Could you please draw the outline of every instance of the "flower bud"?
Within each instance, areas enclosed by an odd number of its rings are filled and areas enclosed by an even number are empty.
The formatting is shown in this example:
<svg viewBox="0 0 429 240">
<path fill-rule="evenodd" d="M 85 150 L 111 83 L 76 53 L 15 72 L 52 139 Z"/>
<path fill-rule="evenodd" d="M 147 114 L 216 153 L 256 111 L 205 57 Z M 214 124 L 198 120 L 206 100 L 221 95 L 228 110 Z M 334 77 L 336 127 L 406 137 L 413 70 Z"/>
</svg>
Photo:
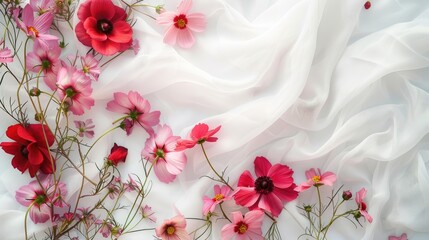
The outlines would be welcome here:
<svg viewBox="0 0 429 240">
<path fill-rule="evenodd" d="M 345 200 L 346 201 L 351 199 L 352 198 L 352 194 L 348 189 L 347 191 L 343 191 L 342 197 L 344 201 Z"/>
<path fill-rule="evenodd" d="M 42 122 L 44 118 L 43 113 L 36 113 L 34 117 L 35 121 L 40 122 Z"/>
<path fill-rule="evenodd" d="M 165 10 L 162 5 L 157 5 L 155 9 L 156 11 L 156 13 L 160 14 L 164 12 Z"/>
<path fill-rule="evenodd" d="M 29 91 L 29 95 L 32 96 L 39 96 L 41 93 L 40 89 L 39 89 L 35 87 L 34 87 Z"/>
<path fill-rule="evenodd" d="M 122 146 L 118 146 L 115 142 L 114 145 L 111 149 L 111 152 L 107 158 L 107 162 L 109 165 L 113 165 L 116 166 L 121 162 L 125 162 L 128 153 L 128 149 Z"/>
<path fill-rule="evenodd" d="M 305 204 L 304 209 L 307 213 L 310 213 L 312 211 L 312 207 L 310 205 L 306 205 Z"/>
</svg>

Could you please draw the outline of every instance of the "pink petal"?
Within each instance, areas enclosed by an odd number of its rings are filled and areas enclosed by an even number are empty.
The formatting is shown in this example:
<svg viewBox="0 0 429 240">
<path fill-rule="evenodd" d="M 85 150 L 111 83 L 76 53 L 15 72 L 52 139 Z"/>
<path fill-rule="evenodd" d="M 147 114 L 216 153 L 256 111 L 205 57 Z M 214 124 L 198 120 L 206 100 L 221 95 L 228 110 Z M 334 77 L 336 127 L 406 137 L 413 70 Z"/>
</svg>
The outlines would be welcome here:
<svg viewBox="0 0 429 240">
<path fill-rule="evenodd" d="M 34 26 L 39 33 L 47 33 L 52 23 L 54 17 L 52 13 L 51 12 L 47 12 L 37 17 L 36 18 L 34 21 Z"/>
<path fill-rule="evenodd" d="M 32 9 L 30 5 L 28 3 L 24 8 L 22 14 L 22 20 L 26 27 L 33 26 L 34 24 L 34 14 Z M 26 29 L 25 30 L 26 32 Z"/>
<path fill-rule="evenodd" d="M 113 24 L 113 29 L 111 33 L 109 34 L 108 38 L 113 41 L 115 42 L 122 43 L 127 43 L 131 40 L 132 40 L 133 31 L 129 24 L 127 22 L 123 21 L 118 21 Z"/>
<path fill-rule="evenodd" d="M 138 120 L 142 125 L 145 130 L 149 133 L 153 131 L 151 127 L 157 125 L 159 122 L 160 115 L 160 111 L 153 111 L 153 112 L 141 114 L 138 118 Z"/>
<path fill-rule="evenodd" d="M 271 169 L 270 168 L 267 175 L 272 179 L 274 186 L 281 188 L 286 188 L 290 186 L 293 184 L 293 180 L 292 176 L 293 172 L 290 168 L 284 165 L 279 164 L 275 164 Z"/>
<path fill-rule="evenodd" d="M 325 172 L 321 177 L 322 181 L 321 182 L 326 185 L 330 186 L 334 186 L 333 185 L 336 180 L 336 175 L 334 173 L 330 172 Z"/>
<path fill-rule="evenodd" d="M 355 200 L 358 204 L 359 206 L 363 201 L 363 197 L 364 199 L 366 195 L 366 191 L 367 192 L 365 188 L 363 188 L 356 193 L 356 198 Z"/>
<path fill-rule="evenodd" d="M 274 194 L 283 201 L 289 202 L 296 199 L 298 196 L 298 191 L 295 189 L 297 188 L 295 184 L 294 184 L 287 188 L 283 189 L 281 188 L 274 187 L 273 194 Z"/>
<path fill-rule="evenodd" d="M 294 189 L 294 190 L 298 192 L 302 192 L 310 188 L 312 185 L 308 184 L 308 182 L 305 182 L 301 184 Z"/>
<path fill-rule="evenodd" d="M 158 125 L 157 127 L 155 141 L 157 146 L 161 147 L 164 146 L 167 141 L 167 139 L 174 135 L 173 134 L 171 129 L 169 126 L 165 124 L 166 125 Z"/>
<path fill-rule="evenodd" d="M 194 38 L 192 33 L 189 29 L 185 28 L 181 30 L 180 30 L 177 35 L 177 42 L 180 47 L 185 48 L 191 48 L 195 43 L 195 38 Z"/>
<path fill-rule="evenodd" d="M 312 168 L 311 169 L 306 171 L 305 174 L 307 179 L 311 179 L 315 176 L 319 176 L 318 175 L 315 170 L 316 169 Z"/>
<path fill-rule="evenodd" d="M 372 223 L 373 219 L 368 213 L 367 211 L 360 210 L 360 212 L 365 218 L 369 223 Z"/>
<path fill-rule="evenodd" d="M 260 210 L 254 210 L 245 214 L 244 221 L 249 225 L 249 229 L 252 228 L 253 228 L 254 232 L 255 230 L 261 234 L 262 234 L 261 227 L 264 216 L 264 212 Z"/>
<path fill-rule="evenodd" d="M 254 187 L 254 180 L 252 176 L 248 170 L 247 170 L 243 172 L 240 177 L 237 184 L 238 187 Z"/>
<path fill-rule="evenodd" d="M 265 157 L 259 156 L 255 158 L 254 162 L 255 168 L 255 172 L 258 178 L 259 177 L 264 176 L 268 176 L 269 171 L 272 166 L 270 162 L 265 158 Z"/>
<path fill-rule="evenodd" d="M 221 231 L 221 239 L 224 240 L 228 240 L 232 239 L 232 238 L 235 234 L 234 227 L 235 229 L 235 224 L 233 223 L 231 223 L 224 226 Z"/>
<path fill-rule="evenodd" d="M 156 166 L 155 164 L 154 169 L 155 173 L 159 180 L 165 183 L 169 183 L 173 181 L 176 177 L 177 176 L 172 174 L 167 170 L 165 161 L 157 161 Z"/>
<path fill-rule="evenodd" d="M 38 223 L 44 223 L 48 221 L 51 217 L 51 213 L 50 215 L 51 210 L 49 206 L 45 204 L 38 206 L 35 204 L 30 208 L 30 212 L 29 214 L 32 221 L 37 224 Z"/>
<path fill-rule="evenodd" d="M 186 156 L 183 152 L 169 152 L 165 154 L 165 159 L 167 160 L 167 164 L 166 167 L 168 172 L 172 174 L 176 175 L 180 174 L 183 170 L 185 166 L 187 161 Z"/>
<path fill-rule="evenodd" d="M 178 37 L 178 34 L 180 30 L 173 25 L 169 27 L 165 33 L 163 41 L 164 41 L 164 43 L 171 45 L 175 45 Z"/>
<path fill-rule="evenodd" d="M 213 199 L 206 196 L 204 196 L 203 199 L 203 215 L 207 215 L 209 211 L 210 212 L 214 211 L 214 207 L 215 207 L 214 203 L 216 203 L 212 200 Z"/>
<path fill-rule="evenodd" d="M 138 108 L 136 109 L 143 110 L 141 112 L 145 113 L 148 105 L 149 105 L 148 101 L 141 96 L 138 92 L 134 91 L 130 91 L 128 94 L 128 99 L 131 104 L 131 108 L 130 106 L 129 109 Z"/>
<path fill-rule="evenodd" d="M 204 31 L 206 26 L 206 22 L 204 14 L 198 13 L 190 13 L 192 14 L 188 14 L 186 17 L 188 20 L 186 27 L 195 32 L 202 32 Z"/>
<path fill-rule="evenodd" d="M 157 17 L 156 21 L 158 24 L 165 25 L 173 25 L 174 23 L 174 19 L 177 15 L 177 13 L 175 12 L 167 11 L 162 13 Z"/>
<path fill-rule="evenodd" d="M 191 9 L 192 5 L 192 0 L 182 0 L 182 1 L 179 5 L 177 9 L 177 11 L 181 14 L 185 14 Z"/>
<path fill-rule="evenodd" d="M 260 196 L 254 189 L 253 187 L 238 187 L 234 195 L 234 199 L 238 205 L 244 206 L 247 207 L 251 206 L 257 202 Z"/>
<path fill-rule="evenodd" d="M 275 217 L 279 216 L 283 208 L 283 204 L 282 202 L 275 194 L 271 193 L 269 194 L 262 195 L 262 196 L 259 202 L 258 207 L 265 210 L 269 212 Z"/>
</svg>

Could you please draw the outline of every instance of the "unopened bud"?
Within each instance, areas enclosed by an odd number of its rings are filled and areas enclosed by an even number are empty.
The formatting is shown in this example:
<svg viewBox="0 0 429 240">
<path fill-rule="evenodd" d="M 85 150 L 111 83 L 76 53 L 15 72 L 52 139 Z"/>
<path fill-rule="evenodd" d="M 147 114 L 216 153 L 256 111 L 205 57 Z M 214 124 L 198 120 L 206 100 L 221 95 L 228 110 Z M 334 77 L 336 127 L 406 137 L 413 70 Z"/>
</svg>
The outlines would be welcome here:
<svg viewBox="0 0 429 240">
<path fill-rule="evenodd" d="M 158 5 L 155 7 L 156 13 L 160 14 L 164 12 L 165 10 L 162 5 Z"/>
<path fill-rule="evenodd" d="M 312 211 L 312 207 L 310 205 L 306 205 L 305 204 L 304 209 L 307 213 L 310 213 Z"/>
<path fill-rule="evenodd" d="M 32 96 L 39 96 L 41 93 L 40 89 L 39 89 L 35 87 L 34 87 L 29 91 L 29 95 Z"/>
<path fill-rule="evenodd" d="M 352 194 L 348 189 L 347 191 L 343 191 L 342 198 L 347 201 L 348 199 L 349 201 L 352 197 Z"/>
</svg>

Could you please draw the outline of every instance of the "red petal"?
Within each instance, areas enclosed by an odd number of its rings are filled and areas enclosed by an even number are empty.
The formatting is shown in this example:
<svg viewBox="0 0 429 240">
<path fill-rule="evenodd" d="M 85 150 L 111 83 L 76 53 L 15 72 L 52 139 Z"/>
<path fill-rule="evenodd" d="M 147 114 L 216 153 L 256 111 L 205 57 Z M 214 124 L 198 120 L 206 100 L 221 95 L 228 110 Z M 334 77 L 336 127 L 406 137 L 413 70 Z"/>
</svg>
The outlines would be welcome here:
<svg viewBox="0 0 429 240">
<path fill-rule="evenodd" d="M 113 24 L 113 29 L 111 33 L 109 34 L 108 38 L 113 41 L 119 43 L 127 43 L 131 41 L 132 39 L 133 30 L 132 29 L 128 23 L 124 21 L 118 21 Z"/>
<path fill-rule="evenodd" d="M 120 51 L 121 47 L 121 44 L 119 43 L 114 42 L 107 39 L 106 41 L 102 41 L 92 40 L 92 47 L 99 53 L 103 55 L 112 55 Z"/>
<path fill-rule="evenodd" d="M 13 155 L 22 154 L 20 153 L 22 146 L 26 146 L 24 145 L 22 145 L 16 142 L 2 142 L 1 144 L 0 142 L 0 147 L 2 147 L 5 152 L 9 154 Z"/>
<path fill-rule="evenodd" d="M 124 9 L 121 8 L 117 6 L 115 6 L 115 14 L 110 21 L 115 22 L 119 20 L 125 21 L 127 17 L 127 15 Z"/>
<path fill-rule="evenodd" d="M 260 156 L 261 157 L 256 157 L 254 162 L 255 168 L 255 172 L 258 178 L 259 177 L 264 176 L 268 176 L 268 173 L 270 169 L 272 166 L 270 162 L 264 157 Z"/>
<path fill-rule="evenodd" d="M 275 187 L 274 186 L 273 194 L 274 194 L 283 201 L 288 202 L 295 200 L 298 196 L 298 192 L 296 190 L 295 192 L 296 185 L 294 184 L 287 188 L 283 189 Z"/>
<path fill-rule="evenodd" d="M 37 145 L 38 144 L 33 143 L 29 145 L 28 144 L 27 149 L 29 153 L 28 156 L 28 160 L 31 165 L 37 165 L 37 166 L 42 164 L 44 159 L 43 155 L 40 151 Z"/>
<path fill-rule="evenodd" d="M 47 148 L 53 144 L 54 142 L 54 137 L 50 130 L 48 126 L 40 124 L 30 124 L 28 128 L 28 129 L 32 134 L 34 136 L 37 138 L 37 142 L 42 146 Z M 46 141 L 48 144 L 48 146 L 46 146 Z"/>
<path fill-rule="evenodd" d="M 281 188 L 286 188 L 292 185 L 293 183 L 293 177 L 292 179 L 293 172 L 288 166 L 279 164 L 275 164 L 268 172 L 268 176 L 272 179 L 274 186 Z"/>
<path fill-rule="evenodd" d="M 23 173 L 28 169 L 28 159 L 23 156 L 21 155 L 23 154 L 17 154 L 12 160 L 12 166 L 17 169 Z"/>
<path fill-rule="evenodd" d="M 91 17 L 88 17 L 83 24 L 87 34 L 88 34 L 91 39 L 99 41 L 104 41 L 107 39 L 107 35 L 104 33 L 98 31 L 97 26 L 97 21 L 95 18 Z"/>
<path fill-rule="evenodd" d="M 92 1 L 86 1 L 80 5 L 78 11 L 77 15 L 78 15 L 79 20 L 83 22 L 86 18 L 91 16 L 91 5 Z"/>
<path fill-rule="evenodd" d="M 116 13 L 115 9 L 115 5 L 109 0 L 92 0 L 92 3 L 90 8 L 91 12 L 91 16 L 95 17 L 98 20 L 103 19 L 107 20 L 111 20 L 115 14 Z"/>
<path fill-rule="evenodd" d="M 239 205 L 247 207 L 254 205 L 258 200 L 260 196 L 254 189 L 253 187 L 239 187 L 234 195 L 234 199 L 238 205 Z"/>
<path fill-rule="evenodd" d="M 76 26 L 75 28 L 75 32 L 77 37 L 80 42 L 86 46 L 91 47 L 91 39 L 87 33 L 86 34 L 86 29 L 84 27 L 83 22 L 79 22 Z"/>
<path fill-rule="evenodd" d="M 275 217 L 279 216 L 283 208 L 283 204 L 281 200 L 275 195 L 272 193 L 268 194 L 262 195 L 261 199 L 258 204 L 259 208 L 264 209 L 271 213 Z"/>
<path fill-rule="evenodd" d="M 246 170 L 246 171 L 242 173 L 238 181 L 237 186 L 240 187 L 254 187 L 254 180 L 252 176 L 248 170 Z"/>
</svg>

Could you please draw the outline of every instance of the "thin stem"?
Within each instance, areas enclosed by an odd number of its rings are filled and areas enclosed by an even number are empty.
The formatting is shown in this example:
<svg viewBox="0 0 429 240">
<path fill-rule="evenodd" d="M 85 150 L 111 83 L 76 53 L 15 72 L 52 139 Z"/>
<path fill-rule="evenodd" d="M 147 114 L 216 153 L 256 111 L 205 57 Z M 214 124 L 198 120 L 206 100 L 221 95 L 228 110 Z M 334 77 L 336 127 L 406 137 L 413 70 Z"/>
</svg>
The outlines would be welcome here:
<svg viewBox="0 0 429 240">
<path fill-rule="evenodd" d="M 229 219 L 224 211 L 223 206 L 222 208 L 222 203 L 219 204 L 219 205 L 222 213 L 225 218 L 231 223 L 233 222 Z"/>
<path fill-rule="evenodd" d="M 319 227 L 317 235 L 317 239 L 319 240 L 320 234 L 322 230 L 322 204 L 320 191 L 319 186 L 316 186 L 318 197 L 318 206 L 319 204 L 318 210 L 319 214 L 318 215 Z"/>
<path fill-rule="evenodd" d="M 215 170 L 210 161 L 206 153 L 205 149 L 203 145 L 203 143 L 200 144 L 204 155 L 212 171 L 216 174 L 219 179 L 220 180 L 233 191 L 234 191 L 234 190 L 222 176 Z"/>
</svg>

